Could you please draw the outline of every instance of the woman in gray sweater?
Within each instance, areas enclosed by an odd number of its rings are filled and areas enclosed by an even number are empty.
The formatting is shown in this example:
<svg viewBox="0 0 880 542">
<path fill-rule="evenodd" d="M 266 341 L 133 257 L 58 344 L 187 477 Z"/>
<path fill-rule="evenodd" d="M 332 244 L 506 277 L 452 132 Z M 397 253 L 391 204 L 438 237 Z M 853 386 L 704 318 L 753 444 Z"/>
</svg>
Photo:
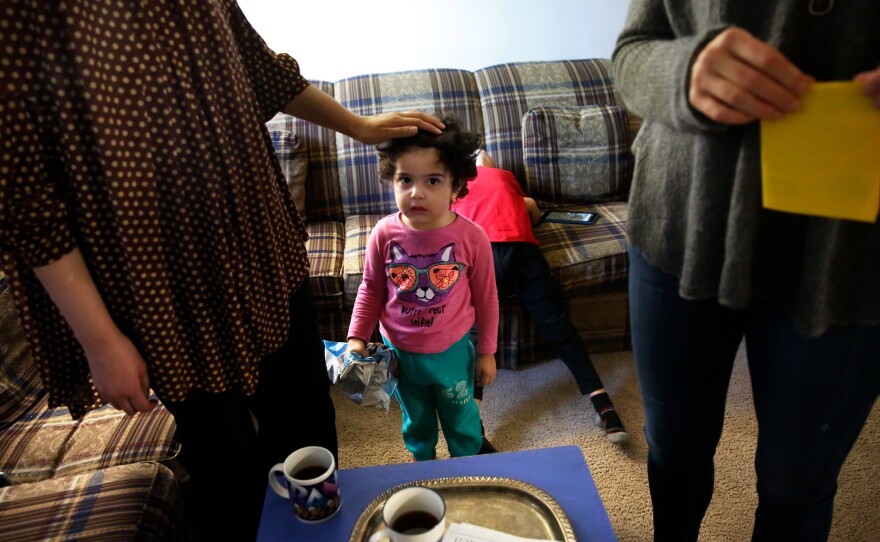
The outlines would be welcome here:
<svg viewBox="0 0 880 542">
<path fill-rule="evenodd" d="M 695 540 L 713 492 L 713 457 L 722 429 L 727 388 L 736 352 L 745 337 L 759 431 L 756 465 L 759 502 L 753 540 L 826 540 L 829 533 L 837 476 L 880 391 L 880 225 L 762 210 L 759 123 L 797 111 L 815 81 L 858 80 L 866 97 L 880 107 L 880 4 L 874 0 L 782 0 L 770 3 L 738 0 L 631 0 L 629 16 L 614 53 L 614 79 L 627 108 L 646 119 L 635 143 L 636 166 L 629 221 L 631 249 L 630 295 L 634 346 L 646 414 L 646 434 L 649 446 L 648 472 L 653 504 L 656 540 Z"/>
</svg>

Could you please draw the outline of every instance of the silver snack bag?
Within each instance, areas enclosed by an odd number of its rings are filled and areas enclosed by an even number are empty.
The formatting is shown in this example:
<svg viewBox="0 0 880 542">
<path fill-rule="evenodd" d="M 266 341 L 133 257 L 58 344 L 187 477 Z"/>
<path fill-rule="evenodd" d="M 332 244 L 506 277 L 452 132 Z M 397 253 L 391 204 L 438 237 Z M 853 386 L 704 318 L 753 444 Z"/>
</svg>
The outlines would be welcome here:
<svg viewBox="0 0 880 542">
<path fill-rule="evenodd" d="M 367 346 L 369 357 L 363 357 L 354 352 L 345 357 L 346 343 L 325 341 L 325 360 L 327 364 L 328 376 L 333 384 L 337 384 L 347 397 L 364 407 L 382 408 L 387 411 L 390 407 L 391 397 L 397 385 L 397 380 L 393 373 L 396 360 L 393 350 L 385 346 L 372 343 Z"/>
</svg>

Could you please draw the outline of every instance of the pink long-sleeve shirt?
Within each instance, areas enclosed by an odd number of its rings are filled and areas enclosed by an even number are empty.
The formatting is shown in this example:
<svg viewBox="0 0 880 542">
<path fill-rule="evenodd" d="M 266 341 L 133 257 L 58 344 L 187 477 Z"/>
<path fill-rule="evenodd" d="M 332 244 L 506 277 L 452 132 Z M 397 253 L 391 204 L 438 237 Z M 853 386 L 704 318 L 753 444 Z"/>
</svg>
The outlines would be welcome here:
<svg viewBox="0 0 880 542">
<path fill-rule="evenodd" d="M 459 216 L 449 225 L 435 230 L 421 231 L 408 228 L 397 213 L 385 217 L 377 223 L 368 240 L 363 278 L 353 309 L 348 336 L 368 340 L 378 320 L 381 333 L 400 349 L 415 353 L 440 353 L 462 338 L 476 322 L 478 338 L 477 353 L 494 355 L 497 345 L 499 308 L 491 246 L 484 230 L 466 218 Z"/>
</svg>

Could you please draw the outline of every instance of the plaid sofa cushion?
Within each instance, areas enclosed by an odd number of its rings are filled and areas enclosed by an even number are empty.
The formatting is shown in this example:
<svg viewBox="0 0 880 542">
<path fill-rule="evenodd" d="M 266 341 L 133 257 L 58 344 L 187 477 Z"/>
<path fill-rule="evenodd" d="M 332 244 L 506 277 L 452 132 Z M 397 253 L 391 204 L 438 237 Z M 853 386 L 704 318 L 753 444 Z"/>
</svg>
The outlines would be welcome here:
<svg viewBox="0 0 880 542">
<path fill-rule="evenodd" d="M 116 465 L 129 464 L 147 461 L 163 461 L 176 457 L 181 447 L 175 437 L 176 425 L 170 412 L 159 403 L 152 411 L 134 416 L 128 416 L 123 412 L 108 405 L 88 413 L 80 422 L 68 440 L 63 454 L 56 470 L 56 475 L 68 475 L 100 469 Z"/>
<path fill-rule="evenodd" d="M 305 146 L 306 172 L 305 210 L 309 221 L 342 221 L 343 213 L 340 197 L 337 169 L 336 135 L 334 131 L 325 128 L 283 113 L 279 113 L 266 124 L 269 131 L 286 131 L 297 135 L 298 139 L 308 142 Z M 334 84 L 322 81 L 311 81 L 312 85 L 332 96 L 334 92 Z"/>
<path fill-rule="evenodd" d="M 486 129 L 486 147 L 498 167 L 512 171 L 521 182 L 526 178 L 523 165 L 521 128 L 523 116 L 530 110 L 540 107 L 582 107 L 590 105 L 617 105 L 610 73 L 610 61 L 602 59 L 507 63 L 477 70 L 474 74 L 479 90 Z"/>
<path fill-rule="evenodd" d="M 299 216 L 304 223 L 307 219 L 305 200 L 305 188 L 308 163 L 303 142 L 292 132 L 284 130 L 271 130 L 270 135 L 273 145 Z"/>
<path fill-rule="evenodd" d="M 567 210 L 586 210 L 599 213 L 600 217 L 596 223 L 590 226 L 552 223 L 542 223 L 533 230 L 541 245 L 541 250 L 551 269 L 553 275 L 567 297 L 606 291 L 625 286 L 628 275 L 628 267 L 626 226 L 629 208 L 625 202 L 604 203 L 566 207 Z"/>
<path fill-rule="evenodd" d="M 310 267 L 310 281 L 313 295 L 317 298 L 331 296 L 341 296 L 343 292 L 342 277 L 342 267 L 344 243 L 344 231 L 342 222 L 319 222 L 306 224 L 309 239 L 306 244 Z"/>
<path fill-rule="evenodd" d="M 5 429 L 0 437 L 0 470 L 5 471 L 16 484 L 40 481 L 61 474 L 74 474 L 116 465 L 147 461 L 162 461 L 176 456 L 180 446 L 174 437 L 175 427 L 172 416 L 161 404 L 151 412 L 130 417 L 108 405 L 90 412 L 82 420 L 74 420 L 66 408 L 48 408 L 45 396 L 31 412 L 26 413 L 16 423 Z"/>
<path fill-rule="evenodd" d="M 23 414 L 31 409 L 45 395 L 37 368 L 33 363 L 28 345 L 22 329 L 6 275 L 0 270 L 0 430 L 4 429 L 17 421 Z"/>
<path fill-rule="evenodd" d="M 585 296 L 568 297 L 568 317 L 579 331 L 588 351 L 592 353 L 627 350 L 631 348 L 630 339 L 628 304 L 628 297 L 625 289 L 619 289 L 608 293 Z M 549 348 L 528 311 L 519 302 L 502 302 L 500 309 L 499 330 L 499 341 L 496 359 L 500 367 L 506 369 L 518 369 L 523 359 L 530 362 L 558 358 L 557 354 Z"/>
<path fill-rule="evenodd" d="M 0 540 L 43 541 L 82 540 L 95 541 L 170 541 L 179 539 L 177 528 L 179 517 L 178 487 L 176 479 L 169 469 L 157 463 L 148 462 L 113 467 L 102 470 L 28 484 L 18 484 L 0 489 Z"/>
<path fill-rule="evenodd" d="M 365 260 L 366 246 L 372 229 L 384 215 L 360 215 L 349 217 L 345 223 L 345 247 L 343 267 L 344 293 L 345 306 L 350 310 L 352 308 L 357 295 L 358 288 L 362 281 Z"/>
<path fill-rule="evenodd" d="M 362 75 L 338 81 L 335 86 L 336 99 L 344 106 L 361 115 L 416 110 L 439 116 L 449 113 L 456 115 L 466 130 L 484 133 L 479 94 L 472 72 L 453 69 L 430 69 L 386 74 Z M 387 214 L 396 211 L 392 189 L 380 183 L 377 169 L 378 160 L 375 148 L 337 133 L 337 146 L 339 154 L 339 173 L 343 205 L 346 217 L 375 214 Z"/>
<path fill-rule="evenodd" d="M 626 111 L 616 106 L 599 105 L 580 108 L 538 108 L 528 111 L 522 121 L 523 159 L 525 168 L 526 192 L 545 206 L 569 203 L 584 203 L 614 200 L 626 200 L 631 182 L 633 161 L 629 145 L 629 124 Z"/>
</svg>

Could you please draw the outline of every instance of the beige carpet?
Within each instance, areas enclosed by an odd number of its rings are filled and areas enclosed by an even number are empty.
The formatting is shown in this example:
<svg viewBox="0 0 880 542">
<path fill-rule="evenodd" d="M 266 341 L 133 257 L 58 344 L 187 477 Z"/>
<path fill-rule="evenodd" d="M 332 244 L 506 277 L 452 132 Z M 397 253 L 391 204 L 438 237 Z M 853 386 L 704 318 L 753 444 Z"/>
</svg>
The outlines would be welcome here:
<svg viewBox="0 0 880 542">
<path fill-rule="evenodd" d="M 651 541 L 652 519 L 646 472 L 647 447 L 641 431 L 643 419 L 637 379 L 631 351 L 594 356 L 596 366 L 633 438 L 623 449 L 610 444 L 587 416 L 593 412 L 587 398 L 582 397 L 564 364 L 559 361 L 543 362 L 518 371 L 500 371 L 496 382 L 486 390 L 483 415 L 490 439 L 502 452 L 551 446 L 576 445 L 582 449 L 618 537 L 622 541 Z M 757 498 L 753 466 L 756 432 L 744 353 L 741 349 L 731 384 L 725 428 L 716 458 L 716 491 L 702 528 L 700 540 L 724 542 L 749 540 Z M 841 474 L 830 540 L 840 542 L 880 542 L 880 405 L 878 401 Z M 361 408 L 334 390 L 340 445 L 340 463 L 342 468 L 406 462 L 410 460 L 400 437 L 400 413 L 395 401 L 389 413 Z M 442 438 L 437 457 L 448 457 Z"/>
</svg>

